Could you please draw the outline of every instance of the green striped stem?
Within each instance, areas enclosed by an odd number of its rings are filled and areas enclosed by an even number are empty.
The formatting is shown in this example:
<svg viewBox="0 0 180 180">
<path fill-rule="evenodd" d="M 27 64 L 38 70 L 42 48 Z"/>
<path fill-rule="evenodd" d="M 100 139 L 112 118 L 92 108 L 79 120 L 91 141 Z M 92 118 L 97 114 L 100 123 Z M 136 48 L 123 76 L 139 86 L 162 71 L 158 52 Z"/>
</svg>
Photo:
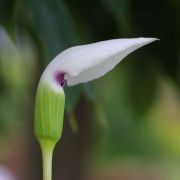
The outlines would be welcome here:
<svg viewBox="0 0 180 180">
<path fill-rule="evenodd" d="M 44 83 L 40 83 L 40 84 L 37 91 L 35 107 L 35 125 L 34 123 L 35 134 L 40 144 L 42 152 L 43 166 L 43 180 L 51 180 L 52 178 L 52 161 L 53 151 L 55 146 L 57 142 L 60 138 L 62 133 L 63 121 L 64 111 L 65 97 L 63 89 L 59 87 L 60 88 L 55 90 Z"/>
</svg>

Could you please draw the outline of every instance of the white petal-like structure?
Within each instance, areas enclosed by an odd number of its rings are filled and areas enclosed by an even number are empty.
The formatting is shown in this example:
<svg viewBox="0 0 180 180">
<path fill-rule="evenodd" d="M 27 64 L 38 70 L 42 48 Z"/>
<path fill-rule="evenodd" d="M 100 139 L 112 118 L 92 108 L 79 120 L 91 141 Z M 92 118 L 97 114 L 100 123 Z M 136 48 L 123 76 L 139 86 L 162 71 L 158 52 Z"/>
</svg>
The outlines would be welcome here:
<svg viewBox="0 0 180 180">
<path fill-rule="evenodd" d="M 52 61 L 47 67 L 42 76 L 41 80 L 45 81 L 49 81 L 50 84 L 57 88 L 57 83 L 55 77 L 57 73 L 64 73 L 64 78 L 68 86 L 76 85 L 77 84 L 87 82 L 98 78 L 102 76 L 111 70 L 124 58 L 129 54 L 139 48 L 154 41 L 159 40 L 155 38 L 130 38 L 128 39 L 116 39 L 99 42 L 86 45 L 76 46 L 68 49 L 62 52 L 52 60 Z"/>
</svg>

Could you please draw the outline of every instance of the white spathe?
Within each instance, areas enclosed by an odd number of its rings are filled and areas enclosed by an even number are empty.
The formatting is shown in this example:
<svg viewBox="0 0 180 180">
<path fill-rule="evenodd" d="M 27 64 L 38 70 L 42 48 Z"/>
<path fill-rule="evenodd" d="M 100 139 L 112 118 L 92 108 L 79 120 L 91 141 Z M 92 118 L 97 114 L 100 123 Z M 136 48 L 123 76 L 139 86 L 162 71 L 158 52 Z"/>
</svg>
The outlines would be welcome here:
<svg viewBox="0 0 180 180">
<path fill-rule="evenodd" d="M 47 67 L 42 76 L 41 81 L 46 81 L 50 85 L 56 89 L 58 88 L 58 84 L 55 80 L 55 73 L 60 72 L 66 73 L 64 78 L 67 82 L 67 85 L 70 86 L 75 85 L 80 83 L 84 83 L 98 78 L 104 75 L 112 69 L 124 58 L 129 54 L 139 48 L 154 41 L 159 40 L 156 38 L 131 38 L 127 39 L 116 39 L 99 42 L 86 45 L 72 47 L 62 52 L 54 58 L 51 62 Z"/>
</svg>

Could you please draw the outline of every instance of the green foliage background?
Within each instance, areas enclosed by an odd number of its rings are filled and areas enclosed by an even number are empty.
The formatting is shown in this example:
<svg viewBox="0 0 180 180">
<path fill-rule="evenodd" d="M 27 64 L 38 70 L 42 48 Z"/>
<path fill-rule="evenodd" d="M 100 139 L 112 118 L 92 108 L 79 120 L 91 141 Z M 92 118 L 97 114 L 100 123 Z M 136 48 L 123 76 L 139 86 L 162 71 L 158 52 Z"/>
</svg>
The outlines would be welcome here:
<svg viewBox="0 0 180 180">
<path fill-rule="evenodd" d="M 12 58 L 12 62 L 7 64 L 1 59 L 8 59 L 1 51 L 0 58 L 0 132 L 6 132 L 10 129 L 22 129 L 29 124 L 25 119 L 29 120 L 28 116 L 32 117 L 32 110 L 28 111 L 34 100 L 35 90 L 40 74 L 48 63 L 61 51 L 71 46 L 115 38 L 132 37 L 158 37 L 160 41 L 150 45 L 134 53 L 128 57 L 114 70 L 100 80 L 70 88 L 65 88 L 66 96 L 66 110 L 71 120 L 70 123 L 75 132 L 78 128 L 76 122 L 79 119 L 74 118 L 74 110 L 82 96 L 85 97 L 92 106 L 93 117 L 92 136 L 92 150 L 90 154 L 97 160 L 103 161 L 107 159 L 115 159 L 129 156 L 152 158 L 172 156 L 176 157 L 180 155 L 180 149 L 173 139 L 177 140 L 180 135 L 175 127 L 180 127 L 180 118 L 179 113 L 175 118 L 171 117 L 171 113 L 164 112 L 163 106 L 167 105 L 167 107 L 180 110 L 179 88 L 180 80 L 180 61 L 179 57 L 180 49 L 180 5 L 179 0 L 153 0 L 149 1 L 139 0 L 63 0 L 0 0 L 0 24 L 7 32 L 15 47 L 15 51 L 10 49 L 10 53 L 8 58 Z M 170 126 L 170 131 L 175 131 L 178 133 L 170 138 L 169 133 L 161 132 L 161 125 L 156 125 L 156 118 L 159 118 L 159 112 L 167 114 L 168 124 L 162 117 L 158 122 L 162 123 L 164 130 Z M 160 97 L 163 90 L 170 89 L 171 94 L 176 96 L 171 105 L 167 96 Z M 174 118 L 177 122 L 170 122 Z M 17 56 L 14 55 L 18 52 Z"/>
</svg>

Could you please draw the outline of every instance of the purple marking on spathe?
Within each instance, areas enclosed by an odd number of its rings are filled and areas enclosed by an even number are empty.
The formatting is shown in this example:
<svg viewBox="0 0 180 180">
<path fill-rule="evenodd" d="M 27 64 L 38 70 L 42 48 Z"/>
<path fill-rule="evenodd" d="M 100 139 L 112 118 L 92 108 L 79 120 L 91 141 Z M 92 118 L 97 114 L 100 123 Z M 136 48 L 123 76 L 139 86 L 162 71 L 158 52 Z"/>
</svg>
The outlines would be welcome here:
<svg viewBox="0 0 180 180">
<path fill-rule="evenodd" d="M 62 87 L 64 87 L 67 83 L 68 82 L 64 79 L 65 73 L 63 72 L 57 72 L 55 75 L 56 82 Z"/>
</svg>

